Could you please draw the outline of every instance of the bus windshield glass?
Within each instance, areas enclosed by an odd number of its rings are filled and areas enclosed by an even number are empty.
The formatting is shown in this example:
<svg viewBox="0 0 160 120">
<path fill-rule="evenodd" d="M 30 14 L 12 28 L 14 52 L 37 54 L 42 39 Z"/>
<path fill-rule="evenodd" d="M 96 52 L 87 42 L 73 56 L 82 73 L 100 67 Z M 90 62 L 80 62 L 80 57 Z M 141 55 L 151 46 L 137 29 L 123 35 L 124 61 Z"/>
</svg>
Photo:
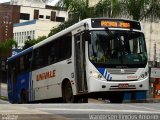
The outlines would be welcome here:
<svg viewBox="0 0 160 120">
<path fill-rule="evenodd" d="M 89 43 L 89 58 L 92 63 L 97 66 L 101 66 L 112 67 L 136 67 L 144 67 L 147 63 L 147 53 L 146 49 L 145 42 L 144 34 L 140 32 L 129 31 L 115 30 L 114 31 L 108 30 L 104 30 L 102 31 L 92 31 L 90 32 L 91 36 L 91 39 Z"/>
</svg>

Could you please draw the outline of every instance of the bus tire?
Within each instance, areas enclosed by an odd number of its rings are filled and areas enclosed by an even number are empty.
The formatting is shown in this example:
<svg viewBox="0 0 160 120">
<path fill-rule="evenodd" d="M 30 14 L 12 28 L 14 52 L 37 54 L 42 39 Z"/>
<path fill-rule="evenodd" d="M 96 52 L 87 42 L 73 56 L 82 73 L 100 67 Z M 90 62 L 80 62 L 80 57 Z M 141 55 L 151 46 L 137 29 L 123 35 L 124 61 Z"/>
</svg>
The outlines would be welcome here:
<svg viewBox="0 0 160 120">
<path fill-rule="evenodd" d="M 71 85 L 69 81 L 63 86 L 62 92 L 62 96 L 64 104 L 65 103 L 73 103 L 74 101 L 74 97 Z"/>
<path fill-rule="evenodd" d="M 88 103 L 88 98 L 82 98 L 81 101 L 81 103 Z"/>
<path fill-rule="evenodd" d="M 76 97 L 78 98 L 74 101 L 77 103 L 88 103 L 88 98 L 84 98 Z"/>
<path fill-rule="evenodd" d="M 113 93 L 109 95 L 109 99 L 110 103 L 122 103 L 123 102 L 124 94 L 123 92 L 114 93 L 113 91 Z"/>
<path fill-rule="evenodd" d="M 28 99 L 26 90 L 22 90 L 21 95 L 21 97 L 20 104 L 24 104 L 28 102 Z"/>
</svg>

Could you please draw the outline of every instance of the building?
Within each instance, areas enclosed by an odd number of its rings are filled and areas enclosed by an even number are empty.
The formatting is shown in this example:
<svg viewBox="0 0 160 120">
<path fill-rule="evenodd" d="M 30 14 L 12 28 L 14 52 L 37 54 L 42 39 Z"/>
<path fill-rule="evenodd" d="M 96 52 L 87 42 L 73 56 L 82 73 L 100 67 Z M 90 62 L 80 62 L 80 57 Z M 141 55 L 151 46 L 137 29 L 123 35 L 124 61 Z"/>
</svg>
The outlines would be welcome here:
<svg viewBox="0 0 160 120">
<path fill-rule="evenodd" d="M 48 36 L 49 33 L 52 28 L 57 26 L 68 19 L 68 13 L 62 8 L 46 5 L 46 3 L 41 0 L 19 0 L 12 0 L 11 3 L 11 4 L 20 6 L 20 12 L 19 10 L 20 17 L 19 22 L 21 23 L 15 24 L 14 25 L 13 31 L 14 37 L 18 44 L 18 48 L 22 48 L 24 46 L 24 42 L 27 40 L 31 39 L 35 39 L 39 37 L 40 36 Z"/>
<path fill-rule="evenodd" d="M 0 32 L 0 41 L 3 41 L 8 39 L 13 38 L 13 24 L 15 23 L 19 23 L 19 19 L 20 17 L 19 15 L 20 7 L 15 5 L 4 4 L 0 4 L 0 29 L 1 27 Z"/>
<path fill-rule="evenodd" d="M 45 8 L 46 4 L 48 0 L 9 0 L 11 1 L 10 4 L 13 5 L 25 6 L 36 7 L 41 8 Z"/>
<path fill-rule="evenodd" d="M 22 48 L 24 45 L 24 43 L 26 40 L 35 39 L 41 36 L 48 36 L 48 35 L 50 31 L 53 27 L 54 26 L 56 27 L 57 26 L 62 22 L 43 21 L 45 20 L 32 20 L 30 21 L 24 22 L 16 24 L 14 24 L 14 38 L 18 44 L 18 48 Z"/>
<path fill-rule="evenodd" d="M 159 62 L 160 64 L 160 28 L 159 30 L 160 26 L 160 23 L 158 22 L 142 22 L 142 24 L 146 40 L 147 49 L 148 55 L 148 60 L 151 64 L 152 65 L 156 64 L 154 63 L 155 61 L 158 62 L 159 66 L 160 66 Z"/>
</svg>

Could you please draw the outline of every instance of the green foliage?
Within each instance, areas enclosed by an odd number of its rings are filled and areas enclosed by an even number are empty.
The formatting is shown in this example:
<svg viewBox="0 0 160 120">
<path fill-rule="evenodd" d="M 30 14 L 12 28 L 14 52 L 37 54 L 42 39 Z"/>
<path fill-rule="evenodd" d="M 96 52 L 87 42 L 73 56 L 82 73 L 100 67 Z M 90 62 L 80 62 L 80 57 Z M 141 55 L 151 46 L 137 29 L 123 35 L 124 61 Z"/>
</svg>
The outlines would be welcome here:
<svg viewBox="0 0 160 120">
<path fill-rule="evenodd" d="M 23 48 L 24 49 L 26 49 L 34 45 L 35 43 L 36 45 L 36 40 L 34 38 L 33 40 L 29 40 L 25 41 Z"/>
<path fill-rule="evenodd" d="M 56 28 L 51 29 L 50 34 L 49 32 L 48 36 L 51 36 L 63 30 L 76 23 L 80 20 L 82 20 L 86 18 L 91 17 L 91 15 L 94 15 L 91 12 L 93 8 L 89 8 L 89 5 L 88 0 L 84 1 L 85 0 L 60 0 L 58 5 L 62 7 L 68 8 L 67 9 L 69 13 L 70 15 L 71 13 L 71 18 L 67 21 L 61 24 Z"/>
<path fill-rule="evenodd" d="M 41 36 L 36 39 L 36 43 L 38 43 L 46 39 L 48 37 L 44 36 Z"/>
<path fill-rule="evenodd" d="M 118 15 L 125 17 L 123 16 L 130 18 L 134 20 L 142 20 L 146 19 L 148 20 L 152 20 L 152 21 L 160 18 L 160 1 L 158 0 L 121 0 L 118 4 L 119 8 L 116 9 L 119 9 L 116 14 L 120 14 Z"/>
<path fill-rule="evenodd" d="M 12 48 L 13 46 L 17 47 L 17 42 L 16 41 L 12 39 L 7 39 L 9 40 L 6 40 L 2 42 L 0 42 L 0 55 L 8 53 Z"/>
<path fill-rule="evenodd" d="M 89 0 L 60 0 L 58 6 L 64 7 L 67 8 L 68 11 L 71 16 L 69 20 L 61 24 L 56 28 L 53 28 L 49 34 L 48 36 L 54 35 L 55 34 L 79 21 L 80 20 L 82 20 L 86 18 L 99 17 L 118 18 L 122 18 L 120 17 L 137 20 L 142 20 L 146 19 L 152 21 L 156 20 L 160 18 L 160 1 L 158 0 L 100 0 L 100 2 L 96 5 L 93 7 L 89 7 Z"/>
<path fill-rule="evenodd" d="M 25 41 L 23 48 L 24 49 L 26 49 L 42 41 L 47 38 L 46 36 L 42 36 L 40 37 L 36 38 L 38 39 L 29 40 Z"/>
<path fill-rule="evenodd" d="M 48 38 L 49 37 L 65 29 L 66 28 L 67 28 L 72 25 L 76 23 L 78 20 L 76 19 L 71 19 L 61 24 L 56 28 L 51 29 L 50 33 L 48 34 Z"/>
</svg>

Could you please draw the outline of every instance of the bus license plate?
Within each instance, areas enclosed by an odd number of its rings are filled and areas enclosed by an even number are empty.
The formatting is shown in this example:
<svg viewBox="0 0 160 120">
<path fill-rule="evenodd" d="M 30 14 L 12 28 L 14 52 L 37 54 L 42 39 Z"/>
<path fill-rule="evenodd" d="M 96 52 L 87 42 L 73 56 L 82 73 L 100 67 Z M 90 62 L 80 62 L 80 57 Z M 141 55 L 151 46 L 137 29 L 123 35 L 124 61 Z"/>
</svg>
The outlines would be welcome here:
<svg viewBox="0 0 160 120">
<path fill-rule="evenodd" d="M 118 87 L 121 88 L 128 88 L 130 86 L 127 84 L 119 84 Z"/>
</svg>

